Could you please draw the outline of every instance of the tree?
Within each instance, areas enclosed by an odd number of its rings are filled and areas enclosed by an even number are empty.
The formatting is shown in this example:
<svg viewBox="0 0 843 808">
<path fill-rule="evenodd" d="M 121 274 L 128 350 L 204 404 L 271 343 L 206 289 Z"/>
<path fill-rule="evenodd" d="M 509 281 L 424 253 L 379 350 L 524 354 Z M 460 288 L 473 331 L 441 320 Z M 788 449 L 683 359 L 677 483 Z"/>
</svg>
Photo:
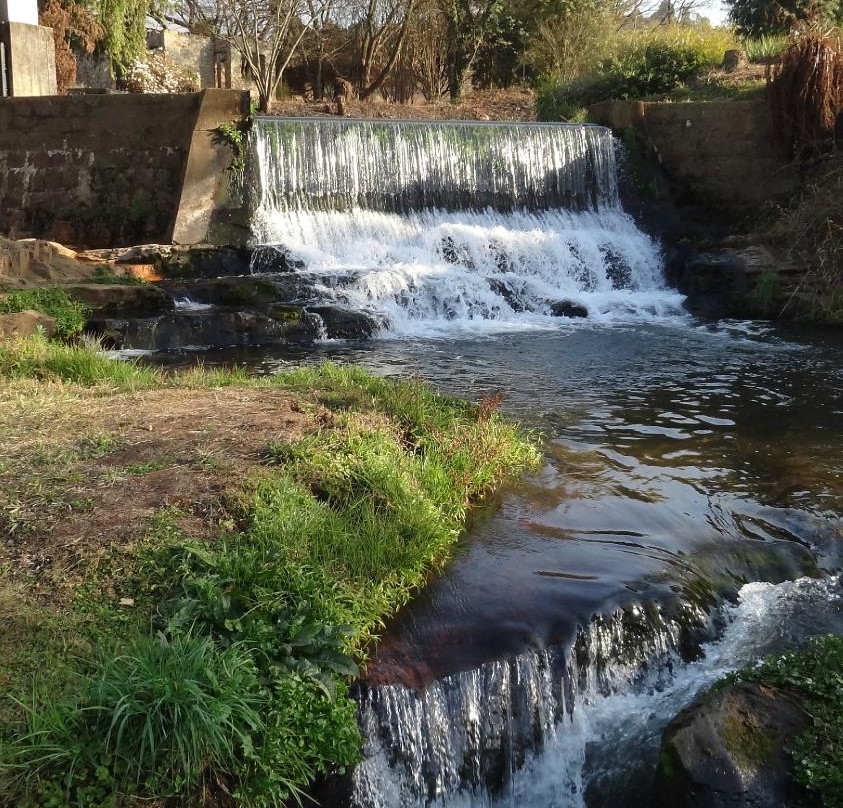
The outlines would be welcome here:
<svg viewBox="0 0 843 808">
<path fill-rule="evenodd" d="M 360 18 L 356 25 L 359 66 L 358 93 L 361 99 L 367 98 L 379 89 L 394 68 L 405 42 L 413 15 L 416 0 L 365 0 L 360 10 Z"/>
<path fill-rule="evenodd" d="M 483 45 L 496 29 L 504 9 L 504 0 L 439 0 L 440 10 L 444 18 L 446 27 L 446 63 L 448 90 L 452 101 L 456 101 L 461 97 L 464 86 Z"/>
<path fill-rule="evenodd" d="M 134 60 L 146 51 L 146 25 L 147 17 L 156 13 L 158 0 L 97 0 L 92 5 L 92 11 L 104 33 L 96 46 L 107 54 L 113 74 L 120 77 Z"/>
<path fill-rule="evenodd" d="M 739 34 L 748 37 L 759 37 L 763 35 L 788 33 L 801 22 L 815 22 L 821 25 L 839 24 L 843 22 L 843 0 L 726 0 L 730 8 L 729 15 Z"/>
<path fill-rule="evenodd" d="M 306 33 L 309 31 L 329 0 L 181 0 L 180 4 L 165 19 L 183 26 L 193 33 L 216 37 L 229 42 L 242 57 L 254 81 L 258 96 L 258 109 L 263 112 L 268 111 L 284 72 Z"/>
</svg>

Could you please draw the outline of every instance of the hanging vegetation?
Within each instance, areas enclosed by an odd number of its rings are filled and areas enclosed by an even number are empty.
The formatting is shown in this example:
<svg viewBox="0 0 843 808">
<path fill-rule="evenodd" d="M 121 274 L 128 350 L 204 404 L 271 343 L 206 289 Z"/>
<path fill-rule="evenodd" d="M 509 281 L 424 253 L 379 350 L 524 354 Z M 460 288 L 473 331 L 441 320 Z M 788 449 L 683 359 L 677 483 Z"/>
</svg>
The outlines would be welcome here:
<svg viewBox="0 0 843 808">
<path fill-rule="evenodd" d="M 773 69 L 770 85 L 770 97 L 774 119 L 774 129 L 785 159 L 807 159 L 834 150 L 836 121 L 843 110 L 843 55 L 840 51 L 839 39 L 812 33 L 798 38 L 785 53 L 780 64 Z"/>
<path fill-rule="evenodd" d="M 47 0 L 40 12 L 39 19 L 41 24 L 53 30 L 55 49 L 57 88 L 59 93 L 63 94 L 76 83 L 77 62 L 73 47 L 89 54 L 93 51 L 97 42 L 103 35 L 103 29 L 85 5 L 72 2 L 64 3 L 60 0 Z"/>
</svg>

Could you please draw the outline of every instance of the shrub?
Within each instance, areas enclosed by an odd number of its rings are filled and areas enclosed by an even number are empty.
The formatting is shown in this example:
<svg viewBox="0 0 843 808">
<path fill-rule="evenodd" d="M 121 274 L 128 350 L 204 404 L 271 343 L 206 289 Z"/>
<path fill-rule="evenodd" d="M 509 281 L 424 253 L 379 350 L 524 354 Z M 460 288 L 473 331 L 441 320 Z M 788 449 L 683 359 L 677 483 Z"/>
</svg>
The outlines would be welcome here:
<svg viewBox="0 0 843 808">
<path fill-rule="evenodd" d="M 48 315 L 54 319 L 56 324 L 56 336 L 65 340 L 78 335 L 84 328 L 87 311 L 85 306 L 70 299 L 63 290 L 56 288 L 40 288 L 38 289 L 10 292 L 0 298 L 0 313 L 17 313 L 27 310 L 34 310 Z"/>
<path fill-rule="evenodd" d="M 149 51 L 131 63 L 125 73 L 123 81 L 127 90 L 134 93 L 175 93 L 196 92 L 201 88 L 198 74 L 194 71 L 187 69 L 170 59 L 164 52 L 160 51 Z"/>
<path fill-rule="evenodd" d="M 676 25 L 656 29 L 646 32 L 635 32 L 619 38 L 614 42 L 595 70 L 566 82 L 545 84 L 537 93 L 537 115 L 544 120 L 571 119 L 576 110 L 609 99 L 635 99 L 667 95 L 701 73 L 720 64 L 725 50 L 736 45 L 733 36 L 724 29 Z"/>
</svg>

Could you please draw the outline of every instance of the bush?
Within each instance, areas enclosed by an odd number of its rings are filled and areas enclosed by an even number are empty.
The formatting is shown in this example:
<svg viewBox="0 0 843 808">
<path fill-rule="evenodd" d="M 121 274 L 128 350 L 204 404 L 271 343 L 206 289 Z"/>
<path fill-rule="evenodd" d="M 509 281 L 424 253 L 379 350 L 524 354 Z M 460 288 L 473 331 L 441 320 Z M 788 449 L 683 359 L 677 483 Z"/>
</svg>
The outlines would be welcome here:
<svg viewBox="0 0 843 808">
<path fill-rule="evenodd" d="M 178 93 L 195 92 L 201 89 L 198 73 L 185 68 L 172 60 L 162 51 L 150 51 L 131 63 L 124 76 L 123 81 L 127 90 L 134 93 Z"/>
<path fill-rule="evenodd" d="M 56 336 L 62 339 L 67 339 L 78 335 L 84 328 L 87 311 L 85 306 L 70 299 L 63 290 L 56 288 L 41 288 L 37 289 L 11 292 L 0 298 L 0 314 L 21 312 L 27 310 L 33 310 L 46 314 L 54 319 L 56 324 Z"/>
<path fill-rule="evenodd" d="M 677 25 L 627 35 L 617 40 L 600 62 L 596 70 L 564 83 L 547 83 L 537 94 L 537 114 L 541 120 L 571 119 L 577 110 L 608 99 L 636 99 L 665 96 L 705 71 L 721 64 L 724 51 L 737 45 L 731 34 L 723 29 L 698 26 L 681 26 Z"/>
</svg>

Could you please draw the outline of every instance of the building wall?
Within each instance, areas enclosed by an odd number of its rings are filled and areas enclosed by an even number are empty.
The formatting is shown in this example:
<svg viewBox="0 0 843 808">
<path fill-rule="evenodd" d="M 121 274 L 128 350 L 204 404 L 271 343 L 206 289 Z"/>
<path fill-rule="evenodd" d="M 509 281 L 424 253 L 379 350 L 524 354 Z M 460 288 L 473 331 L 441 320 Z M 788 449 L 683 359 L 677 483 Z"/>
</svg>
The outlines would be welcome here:
<svg viewBox="0 0 843 808">
<path fill-rule="evenodd" d="M 672 103 L 611 101 L 593 106 L 589 111 L 591 120 L 622 132 L 631 126 L 637 130 L 657 156 L 676 202 L 725 213 L 733 218 L 751 215 L 764 203 L 787 198 L 797 190 L 799 179 L 795 171 L 779 159 L 773 136 L 771 116 L 767 102 L 745 101 Z"/>
<path fill-rule="evenodd" d="M 172 241 L 177 221 L 184 221 L 189 211 L 190 228 L 181 227 L 187 236 L 201 242 L 206 237 L 217 200 L 226 183 L 226 169 L 232 158 L 231 149 L 213 136 L 219 124 L 242 117 L 247 100 L 241 92 L 211 90 L 203 93 L 162 95 L 84 95 L 0 99 L 0 233 L 13 237 L 43 237 L 78 246 L 98 247 Z"/>
</svg>

